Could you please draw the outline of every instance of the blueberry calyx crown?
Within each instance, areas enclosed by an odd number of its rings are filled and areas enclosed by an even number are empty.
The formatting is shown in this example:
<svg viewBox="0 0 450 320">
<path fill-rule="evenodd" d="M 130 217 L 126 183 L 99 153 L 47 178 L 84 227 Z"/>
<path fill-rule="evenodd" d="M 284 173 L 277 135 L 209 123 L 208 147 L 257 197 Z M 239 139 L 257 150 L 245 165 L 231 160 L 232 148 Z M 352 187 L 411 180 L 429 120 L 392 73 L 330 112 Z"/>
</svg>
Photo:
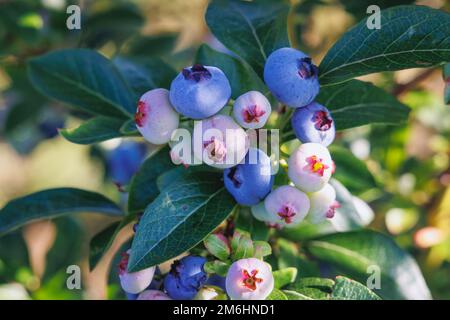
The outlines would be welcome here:
<svg viewBox="0 0 450 320">
<path fill-rule="evenodd" d="M 141 101 L 139 101 L 137 110 L 134 116 L 135 121 L 136 123 L 139 127 L 143 127 L 144 125 L 144 121 L 147 114 L 145 108 L 145 102 Z"/>
<path fill-rule="evenodd" d="M 127 252 L 123 252 L 121 255 L 122 257 L 118 265 L 119 275 L 122 275 L 126 273 L 127 271 L 127 267 L 129 259 L 129 255 Z"/>
<path fill-rule="evenodd" d="M 312 77 L 317 76 L 318 72 L 318 70 L 317 66 L 313 64 L 311 58 L 309 57 L 303 57 L 305 58 L 298 59 L 297 62 L 298 73 L 301 78 L 304 79 L 308 79 Z"/>
<path fill-rule="evenodd" d="M 277 214 L 278 214 L 278 216 L 288 224 L 292 223 L 292 220 L 296 213 L 293 208 L 292 209 L 289 205 L 286 205 L 282 206 Z"/>
<path fill-rule="evenodd" d="M 183 75 L 186 80 L 193 80 L 198 83 L 202 80 L 207 80 L 211 78 L 212 76 L 209 70 L 202 65 L 200 64 L 196 64 L 189 68 L 185 68 L 181 71 Z"/>
<path fill-rule="evenodd" d="M 239 188 L 242 184 L 242 182 L 238 179 L 237 174 L 237 170 L 238 170 L 237 166 L 231 168 L 227 176 L 232 182 L 235 188 Z"/>
<path fill-rule="evenodd" d="M 316 111 L 313 116 L 312 120 L 315 124 L 315 128 L 320 131 L 326 131 L 330 129 L 332 125 L 333 121 L 332 119 L 327 112 L 322 110 L 323 111 Z"/>
<path fill-rule="evenodd" d="M 256 276 L 257 275 L 259 271 L 256 269 L 252 270 L 250 273 L 246 270 L 244 269 L 242 272 L 243 279 L 242 279 L 244 286 L 253 291 L 257 289 L 257 283 L 259 283 L 263 282 L 263 279 Z"/>
<path fill-rule="evenodd" d="M 244 120 L 246 123 L 250 123 L 254 122 L 258 123 L 261 117 L 266 113 L 262 108 L 257 105 L 250 105 L 252 106 L 248 106 L 243 112 L 243 116 Z"/>
</svg>

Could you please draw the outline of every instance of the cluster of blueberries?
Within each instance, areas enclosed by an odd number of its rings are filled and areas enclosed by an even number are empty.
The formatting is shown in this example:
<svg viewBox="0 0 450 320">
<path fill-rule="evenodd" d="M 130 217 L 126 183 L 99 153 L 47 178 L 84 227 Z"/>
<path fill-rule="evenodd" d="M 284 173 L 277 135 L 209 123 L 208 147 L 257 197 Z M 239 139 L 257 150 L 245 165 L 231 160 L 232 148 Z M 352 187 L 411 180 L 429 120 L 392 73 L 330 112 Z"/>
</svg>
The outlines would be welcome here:
<svg viewBox="0 0 450 320">
<path fill-rule="evenodd" d="M 210 66 L 196 65 L 183 69 L 173 81 L 169 91 L 165 89 L 154 89 L 144 94 L 139 101 L 135 119 L 138 130 L 146 140 L 154 144 L 169 143 L 173 132 L 179 127 L 181 115 L 187 118 L 199 120 L 192 129 L 203 137 L 201 150 L 193 153 L 196 158 L 209 160 L 207 164 L 222 169 L 225 187 L 240 205 L 250 206 L 253 216 L 273 227 L 279 228 L 296 226 L 306 218 L 312 223 L 318 223 L 333 217 L 338 206 L 335 189 L 328 183 L 335 167 L 327 147 L 335 139 L 335 125 L 328 109 L 314 101 L 319 92 L 318 69 L 307 55 L 293 48 L 282 48 L 275 51 L 268 57 L 264 70 L 264 80 L 272 95 L 282 104 L 295 109 L 291 121 L 294 132 L 302 143 L 291 155 L 288 161 L 288 175 L 292 183 L 274 188 L 271 159 L 263 150 L 249 147 L 247 135 L 243 128 L 256 129 L 264 127 L 271 113 L 271 104 L 262 93 L 255 91 L 246 92 L 234 101 L 232 115 L 221 112 L 230 100 L 231 86 L 226 76 L 220 69 Z M 189 299 L 208 296 L 201 290 L 209 279 L 203 268 L 206 261 L 203 257 L 189 256 L 175 262 L 163 282 L 165 292 L 146 288 L 151 284 L 155 270 L 155 266 L 135 273 L 126 273 L 126 262 L 121 264 L 120 275 L 122 286 L 126 292 L 134 294 L 142 292 L 137 299 Z M 231 265 L 226 278 L 221 280 L 219 285 L 230 299 L 265 299 L 273 289 L 273 277 L 269 265 L 261 260 L 250 258 L 236 261 Z M 213 129 L 220 134 L 203 136 L 207 129 Z M 225 160 L 231 157 L 236 160 L 233 164 Z M 228 136 L 231 129 L 232 137 Z"/>
</svg>

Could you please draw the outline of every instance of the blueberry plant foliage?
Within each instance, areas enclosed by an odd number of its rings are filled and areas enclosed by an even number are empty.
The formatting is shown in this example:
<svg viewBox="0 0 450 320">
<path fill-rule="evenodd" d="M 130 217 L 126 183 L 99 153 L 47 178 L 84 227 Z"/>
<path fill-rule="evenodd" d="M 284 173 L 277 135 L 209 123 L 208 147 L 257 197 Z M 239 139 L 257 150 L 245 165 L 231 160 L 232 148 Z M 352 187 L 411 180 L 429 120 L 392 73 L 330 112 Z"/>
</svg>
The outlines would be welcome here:
<svg viewBox="0 0 450 320">
<path fill-rule="evenodd" d="M 202 270 L 210 276 L 226 276 L 227 280 L 242 277 L 236 270 L 245 258 L 248 265 L 258 265 L 263 258 L 271 265 L 271 270 L 257 274 L 250 273 L 243 276 L 247 287 L 257 289 L 262 277 L 272 272 L 272 284 L 258 291 L 261 295 L 242 295 L 239 288 L 226 288 L 228 297 L 292 300 L 331 299 L 427 299 L 431 296 L 420 270 L 411 256 L 386 235 L 367 229 L 366 211 L 371 209 L 351 192 L 361 192 L 377 183 L 364 163 L 345 148 L 331 145 L 329 149 L 335 164 L 335 173 L 330 182 L 339 205 L 334 218 L 315 225 L 305 220 L 292 228 L 272 228 L 255 218 L 248 206 L 239 205 L 224 185 L 222 170 L 203 165 L 187 167 L 174 164 L 169 154 L 170 146 L 161 144 L 145 161 L 125 189 L 128 193 L 128 204 L 122 206 L 96 192 L 67 188 L 45 190 L 13 200 L 0 210 L 0 234 L 4 235 L 30 222 L 80 212 L 94 212 L 122 218 L 95 236 L 91 242 L 90 264 L 93 269 L 122 227 L 138 222 L 130 253 L 121 268 L 122 276 L 145 271 L 189 251 L 207 257 Z M 409 108 L 383 89 L 354 77 L 380 72 L 437 66 L 450 61 L 450 16 L 442 11 L 423 6 L 401 5 L 381 10 L 381 29 L 368 29 L 365 18 L 348 31 L 331 47 L 314 72 L 318 72 L 320 92 L 314 100 L 329 109 L 337 132 L 369 124 L 399 124 L 408 121 Z M 93 144 L 115 138 L 135 138 L 141 136 L 136 126 L 134 116 L 139 98 L 148 90 L 160 88 L 169 89 L 178 69 L 157 57 L 158 52 L 144 52 L 149 46 L 138 41 L 130 46 L 129 53 L 108 58 L 93 49 L 60 49 L 28 60 L 28 76 L 37 91 L 89 116 L 78 128 L 61 130 L 60 134 L 72 143 Z M 215 66 L 224 72 L 229 82 L 233 101 L 248 91 L 260 91 L 272 104 L 272 118 L 264 128 L 280 130 L 281 163 L 286 163 L 293 151 L 287 146 L 297 140 L 290 119 L 293 111 L 279 103 L 264 82 L 264 70 L 269 55 L 281 48 L 293 47 L 287 29 L 288 18 L 292 8 L 283 1 L 266 1 L 212 0 L 206 12 L 205 19 L 211 32 L 228 49 L 227 53 L 217 51 L 206 44 L 200 46 L 191 65 Z M 380 286 L 369 289 L 365 284 L 369 276 L 368 269 L 374 266 L 379 270 Z M 288 185 L 287 166 L 281 165 L 274 182 L 275 186 Z M 322 276 L 318 264 L 329 266 L 337 276 Z M 286 210 L 283 217 L 288 224 L 291 214 Z M 181 118 L 180 125 L 190 125 L 190 120 Z M 167 279 L 165 291 L 169 293 L 172 283 Z M 168 37 L 164 43 L 173 43 L 173 37 Z M 164 292 L 158 296 L 168 298 Z"/>
</svg>

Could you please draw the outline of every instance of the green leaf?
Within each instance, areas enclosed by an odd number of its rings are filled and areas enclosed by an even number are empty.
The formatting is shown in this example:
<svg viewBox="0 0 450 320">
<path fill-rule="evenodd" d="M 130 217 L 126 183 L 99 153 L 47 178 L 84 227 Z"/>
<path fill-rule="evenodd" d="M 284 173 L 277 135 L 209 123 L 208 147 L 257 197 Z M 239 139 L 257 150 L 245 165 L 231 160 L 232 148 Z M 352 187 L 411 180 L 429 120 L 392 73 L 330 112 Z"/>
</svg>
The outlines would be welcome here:
<svg viewBox="0 0 450 320">
<path fill-rule="evenodd" d="M 158 196 L 159 192 L 156 182 L 157 177 L 162 173 L 170 169 L 174 166 L 170 158 L 169 151 L 169 147 L 165 147 L 157 151 L 144 161 L 139 170 L 132 179 L 130 186 L 128 204 L 128 211 L 131 213 L 135 213 L 142 212 L 147 206 L 150 203 Z"/>
<path fill-rule="evenodd" d="M 357 231 L 327 235 L 307 243 L 306 246 L 309 253 L 320 260 L 331 264 L 341 270 L 344 275 L 361 282 L 365 283 L 372 274 L 368 268 L 374 266 L 379 268 L 381 279 L 381 288 L 373 291 L 385 299 L 430 299 L 431 295 L 419 268 L 417 264 L 409 254 L 397 246 L 393 240 L 383 234 L 368 230 L 366 231 Z"/>
<path fill-rule="evenodd" d="M 93 212 L 100 213 L 112 216 L 122 216 L 123 212 L 115 203 L 100 194 L 84 190 L 72 188 L 59 188 L 55 189 L 50 189 L 38 192 L 10 201 L 5 207 L 0 210 L 0 235 L 14 230 L 30 222 L 42 219 L 49 219 L 65 215 L 70 213 L 89 212 Z"/>
<path fill-rule="evenodd" d="M 135 102 L 129 87 L 112 63 L 105 57 L 94 51 L 83 49 L 67 49 L 56 51 L 31 59 L 28 65 L 29 76 L 35 88 L 48 97 L 67 103 L 84 111 L 94 114 L 119 117 L 130 116 L 135 110 Z"/>
<path fill-rule="evenodd" d="M 235 202 L 223 186 L 220 174 L 207 173 L 200 173 L 180 179 L 176 184 L 172 184 L 159 195 L 146 209 L 140 221 L 139 226 L 132 245 L 132 252 L 129 264 L 129 271 L 134 272 L 161 263 L 180 254 L 193 247 L 201 241 L 222 222 L 229 216 L 235 207 Z"/>
<path fill-rule="evenodd" d="M 320 93 L 317 98 L 317 101 L 327 107 L 331 112 L 336 125 L 337 131 L 373 123 L 380 123 L 397 125 L 405 123 L 407 121 L 410 109 L 384 90 L 377 87 L 370 83 L 357 80 L 352 80 L 342 84 L 322 88 Z"/>
<path fill-rule="evenodd" d="M 254 257 L 259 259 L 263 259 L 263 257 L 268 256 L 272 254 L 272 250 L 270 245 L 268 242 L 262 241 L 255 241 L 253 242 L 254 248 Z"/>
<path fill-rule="evenodd" d="M 71 142 L 78 144 L 91 144 L 100 142 L 123 136 L 120 130 L 124 122 L 122 119 L 107 117 L 99 116 L 89 120 L 82 124 L 78 127 L 73 129 L 64 129 L 60 131 L 61 135 L 66 139 Z"/>
<path fill-rule="evenodd" d="M 330 146 L 329 148 L 334 162 L 336 166 L 336 170 L 334 174 L 334 178 L 341 182 L 344 185 L 352 192 L 363 192 L 375 187 L 376 183 L 374 177 L 368 169 L 366 164 L 355 156 L 348 149 L 337 146 Z"/>
<path fill-rule="evenodd" d="M 128 136 L 140 135 L 140 134 L 136 126 L 134 119 L 131 119 L 123 123 L 119 130 L 121 134 Z"/>
<path fill-rule="evenodd" d="M 228 241 L 223 235 L 219 234 L 211 234 L 204 240 L 204 244 L 206 248 L 209 252 L 210 253 L 219 259 L 224 261 L 228 259 L 230 255 L 231 251 L 229 246 Z"/>
<path fill-rule="evenodd" d="M 303 277 L 311 277 L 319 275 L 319 269 L 314 261 L 308 260 L 304 256 L 300 254 L 298 249 L 295 243 L 285 240 L 287 239 L 279 238 L 278 239 L 274 248 L 274 253 L 276 257 L 278 269 L 282 269 L 286 268 L 295 267 L 297 270 L 298 278 Z"/>
<path fill-rule="evenodd" d="M 330 279 L 313 277 L 306 278 L 301 278 L 296 281 L 292 284 L 287 287 L 288 290 L 291 290 L 299 293 L 313 299 L 329 299 L 332 291 L 332 287 L 335 285 L 334 281 Z"/>
<path fill-rule="evenodd" d="M 288 300 L 313 300 L 313 299 L 307 296 L 302 294 L 295 291 L 289 290 L 282 290 L 283 293 L 287 296 Z"/>
<path fill-rule="evenodd" d="M 200 47 L 197 53 L 196 62 L 205 65 L 215 66 L 221 69 L 229 79 L 232 90 L 232 98 L 235 99 L 244 93 L 253 90 L 259 91 L 265 93 L 267 89 L 262 81 L 252 68 L 246 64 L 231 56 L 214 50 L 204 43 Z"/>
<path fill-rule="evenodd" d="M 272 292 L 270 294 L 266 299 L 267 300 L 289 300 L 286 294 L 282 291 L 276 288 L 274 288 Z"/>
<path fill-rule="evenodd" d="M 230 265 L 229 263 L 217 260 L 213 260 L 215 261 L 209 261 L 205 263 L 204 268 L 206 272 L 212 274 L 216 274 L 222 277 L 224 277 L 227 275 Z"/>
<path fill-rule="evenodd" d="M 289 10 L 289 6 L 284 3 L 267 1 L 252 2 L 236 0 L 213 0 L 208 7 L 205 18 L 208 26 L 213 34 L 229 49 L 233 51 L 251 65 L 258 75 L 262 75 L 265 62 L 268 56 L 277 49 L 290 46 L 287 31 L 287 17 Z"/>
<path fill-rule="evenodd" d="M 274 271 L 273 274 L 275 282 L 275 288 L 279 289 L 282 288 L 287 285 L 294 282 L 297 276 L 297 268 L 289 267 L 290 268 L 286 268 Z"/>
<path fill-rule="evenodd" d="M 114 64 L 133 92 L 133 105 L 132 112 L 135 112 L 138 99 L 141 95 L 150 90 L 158 88 L 164 88 L 169 89 L 171 81 L 175 78 L 176 74 L 175 70 L 159 58 L 126 58 L 118 56 L 113 59 Z"/>
<path fill-rule="evenodd" d="M 250 234 L 244 231 L 240 230 L 236 230 L 233 235 L 231 242 L 231 247 L 232 257 L 233 261 L 239 260 L 241 259 L 253 257 L 254 253 L 254 249 L 253 242 L 251 239 Z"/>
<path fill-rule="evenodd" d="M 56 274 L 61 271 L 66 272 L 67 266 L 79 263 L 80 259 L 82 259 L 84 251 L 83 246 L 85 238 L 85 234 L 82 223 L 73 217 L 69 216 L 54 219 L 54 223 L 56 227 L 56 237 L 52 247 L 48 252 L 46 256 L 45 274 L 44 275 L 42 281 L 46 282 L 52 278 Z"/>
<path fill-rule="evenodd" d="M 450 61 L 450 39 L 448 35 L 450 31 L 450 15 L 443 11 L 424 6 L 412 6 L 398 6 L 381 11 L 381 29 L 369 29 L 366 24 L 367 18 L 362 21 L 344 35 L 328 52 L 322 61 L 319 67 L 320 72 L 319 77 L 321 84 L 325 85 L 342 82 L 361 75 L 384 71 L 391 71 L 421 67 L 428 67 L 445 62 Z"/>
<path fill-rule="evenodd" d="M 334 300 L 381 300 L 381 298 L 370 290 L 370 289 L 358 282 L 342 276 L 338 276 L 335 280 L 335 285 L 332 292 L 331 297 Z"/>
<path fill-rule="evenodd" d="M 110 247 L 121 225 L 120 221 L 112 223 L 112 224 L 101 231 L 92 238 L 89 245 L 90 250 L 89 251 L 89 266 L 90 270 L 93 270 L 104 254 Z"/>
</svg>

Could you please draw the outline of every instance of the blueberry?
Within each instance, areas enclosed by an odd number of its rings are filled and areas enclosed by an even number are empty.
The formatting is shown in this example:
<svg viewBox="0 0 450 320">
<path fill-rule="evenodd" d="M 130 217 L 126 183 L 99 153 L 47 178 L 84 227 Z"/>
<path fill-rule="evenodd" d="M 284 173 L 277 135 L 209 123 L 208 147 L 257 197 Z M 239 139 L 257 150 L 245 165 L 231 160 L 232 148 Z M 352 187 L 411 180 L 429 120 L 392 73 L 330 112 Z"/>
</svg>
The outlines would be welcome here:
<svg viewBox="0 0 450 320">
<path fill-rule="evenodd" d="M 271 190 L 273 185 L 274 177 L 271 173 L 271 162 L 269 157 L 261 150 L 254 148 L 250 148 L 245 158 L 244 162 L 233 167 L 225 170 L 223 175 L 224 179 L 225 187 L 239 204 L 249 206 L 255 205 L 264 199 Z"/>
<path fill-rule="evenodd" d="M 214 274 L 210 276 L 207 281 L 206 284 L 213 286 L 215 286 L 221 288 L 222 290 L 226 290 L 225 286 L 225 282 L 226 278 L 215 274 Z"/>
<path fill-rule="evenodd" d="M 296 109 L 292 117 L 291 121 L 294 132 L 299 140 L 304 143 L 310 142 L 319 143 L 325 146 L 331 145 L 335 137 L 335 126 L 334 121 L 328 109 L 318 103 L 314 102 L 306 106 Z"/>
<path fill-rule="evenodd" d="M 137 272 L 129 273 L 127 270 L 128 261 L 130 253 L 130 249 L 128 251 L 122 254 L 122 258 L 119 265 L 119 277 L 121 286 L 123 290 L 127 293 L 133 294 L 137 294 L 145 290 L 149 286 L 152 281 L 154 273 L 156 268 L 154 267 L 147 268 Z M 128 297 L 133 299 L 133 296 Z"/>
<path fill-rule="evenodd" d="M 205 258 L 197 256 L 188 256 L 176 261 L 172 264 L 170 272 L 166 276 L 164 280 L 164 287 L 169 296 L 174 299 L 181 300 L 192 300 L 200 289 L 207 281 L 207 275 L 203 268 L 203 267 L 206 262 Z"/>
<path fill-rule="evenodd" d="M 145 158 L 147 152 L 144 144 L 131 141 L 124 141 L 117 147 L 106 154 L 106 165 L 107 173 L 115 183 L 122 186 L 128 184 L 132 177 L 137 171 Z"/>
<path fill-rule="evenodd" d="M 267 121 L 270 115 L 271 111 L 271 107 L 270 103 L 266 97 L 261 93 L 257 91 L 250 91 L 238 97 L 235 102 L 233 108 L 233 115 L 238 124 L 245 128 L 255 129 L 263 127 Z"/>
<path fill-rule="evenodd" d="M 310 207 L 310 201 L 305 193 L 289 185 L 285 185 L 273 190 L 266 198 L 264 202 L 266 211 L 271 215 L 271 219 L 267 222 L 271 223 L 276 222 L 278 225 L 290 227 L 297 225 L 306 217 Z"/>
<path fill-rule="evenodd" d="M 222 169 L 232 167 L 240 163 L 244 158 L 248 150 L 248 137 L 245 131 L 229 116 L 219 114 L 204 120 L 196 122 L 193 135 L 192 142 L 195 157 L 201 160 L 208 165 Z"/>
<path fill-rule="evenodd" d="M 319 91 L 320 86 L 318 79 L 318 68 L 312 63 L 311 58 L 301 51 L 291 48 L 282 48 L 273 52 L 269 57 L 266 62 L 264 70 L 264 79 L 266 84 L 276 99 L 290 107 L 296 108 L 306 106 L 314 100 Z"/>
<path fill-rule="evenodd" d="M 181 73 L 172 81 L 170 89 L 170 100 L 177 111 L 188 118 L 199 119 L 204 119 L 218 113 L 227 103 L 231 95 L 231 89 L 229 81 L 223 72 L 219 69 L 215 67 L 196 64 L 196 65 L 183 69 Z"/>
<path fill-rule="evenodd" d="M 242 259 L 235 262 L 229 268 L 226 278 L 226 290 L 229 297 L 233 300 L 264 300 L 272 291 L 274 287 L 274 279 L 269 265 L 263 261 L 255 258 L 249 258 L 247 259 Z"/>
<path fill-rule="evenodd" d="M 288 161 L 288 175 L 291 181 L 301 190 L 305 192 L 316 192 L 323 188 L 329 181 L 334 169 L 334 164 L 327 148 L 320 144 L 314 143 L 304 143 L 297 150 L 293 152 Z"/>
<path fill-rule="evenodd" d="M 335 210 L 340 206 L 336 201 L 336 192 L 334 188 L 330 184 L 326 184 L 322 189 L 316 192 L 309 194 L 309 197 L 311 205 L 310 210 L 308 214 L 307 219 L 310 223 L 316 224 L 324 221 L 328 218 L 334 218 Z"/>
<path fill-rule="evenodd" d="M 161 291 L 157 290 L 146 290 L 139 294 L 135 300 L 172 300 L 167 294 Z"/>
<path fill-rule="evenodd" d="M 169 92 L 165 89 L 155 89 L 147 92 L 140 98 L 135 116 L 136 127 L 145 139 L 149 142 L 155 144 L 164 144 L 170 141 L 173 131 L 177 129 L 179 124 L 179 115 L 172 106 L 169 100 Z"/>
</svg>

